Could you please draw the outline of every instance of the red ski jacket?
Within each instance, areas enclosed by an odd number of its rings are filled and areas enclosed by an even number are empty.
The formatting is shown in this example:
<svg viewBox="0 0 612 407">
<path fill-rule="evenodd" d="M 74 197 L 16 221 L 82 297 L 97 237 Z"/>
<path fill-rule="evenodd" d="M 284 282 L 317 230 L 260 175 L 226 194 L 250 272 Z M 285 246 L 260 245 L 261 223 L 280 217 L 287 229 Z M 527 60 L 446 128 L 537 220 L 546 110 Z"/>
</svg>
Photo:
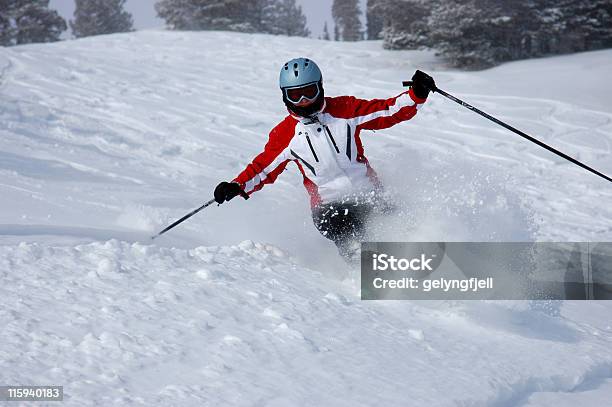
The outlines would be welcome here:
<svg viewBox="0 0 612 407">
<path fill-rule="evenodd" d="M 290 114 L 271 131 L 263 152 L 256 156 L 252 162 L 234 180 L 249 194 L 259 190 L 265 185 L 273 183 L 289 162 L 295 162 L 303 177 L 303 183 L 310 197 L 310 201 L 313 208 L 321 204 L 334 202 L 355 194 L 367 193 L 376 189 L 379 185 L 375 172 L 369 164 L 360 139 L 360 130 L 374 130 L 387 128 L 412 118 L 426 99 L 417 98 L 411 89 L 393 98 L 387 99 L 362 100 L 351 96 L 326 97 L 323 109 L 309 119 Z"/>
</svg>

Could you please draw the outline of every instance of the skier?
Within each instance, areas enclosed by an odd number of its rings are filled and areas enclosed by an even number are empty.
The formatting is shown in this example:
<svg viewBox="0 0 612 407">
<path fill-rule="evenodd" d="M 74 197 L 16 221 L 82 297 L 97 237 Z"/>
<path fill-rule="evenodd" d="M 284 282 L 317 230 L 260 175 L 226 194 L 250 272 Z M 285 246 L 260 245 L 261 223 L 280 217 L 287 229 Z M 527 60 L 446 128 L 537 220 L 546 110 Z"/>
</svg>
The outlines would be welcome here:
<svg viewBox="0 0 612 407">
<path fill-rule="evenodd" d="M 221 182 L 214 191 L 215 200 L 220 204 L 244 193 L 250 194 L 261 189 L 264 185 L 273 183 L 289 162 L 294 162 L 303 176 L 303 184 L 309 194 L 313 220 L 316 227 L 324 236 L 334 242 L 343 258 L 350 263 L 358 262 L 359 244 L 365 237 L 367 219 L 379 204 L 382 186 L 366 157 L 360 138 L 360 130 L 374 130 L 387 128 L 412 118 L 435 85 L 433 78 L 418 70 L 412 78 L 413 84 L 409 90 L 389 99 L 362 100 L 351 96 L 325 97 L 320 69 L 314 61 L 306 58 L 297 58 L 286 63 L 281 67 L 279 83 L 283 99 L 289 113 L 269 134 L 269 139 L 263 151 L 231 182 Z"/>
</svg>

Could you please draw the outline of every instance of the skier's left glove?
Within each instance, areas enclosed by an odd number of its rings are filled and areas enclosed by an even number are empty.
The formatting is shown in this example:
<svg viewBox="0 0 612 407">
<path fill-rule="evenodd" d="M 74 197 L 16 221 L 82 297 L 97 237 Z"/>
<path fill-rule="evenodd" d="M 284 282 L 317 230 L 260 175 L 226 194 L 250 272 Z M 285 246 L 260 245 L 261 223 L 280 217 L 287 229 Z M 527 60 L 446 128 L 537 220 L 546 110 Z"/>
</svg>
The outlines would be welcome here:
<svg viewBox="0 0 612 407">
<path fill-rule="evenodd" d="M 417 70 L 412 78 L 412 88 L 414 93 L 417 97 L 422 99 L 426 99 L 430 91 L 435 91 L 436 87 L 434 79 L 429 75 L 419 70 Z"/>
<path fill-rule="evenodd" d="M 215 201 L 220 204 L 226 201 L 229 201 L 235 197 L 239 195 L 243 196 L 246 200 L 249 198 L 248 194 L 244 191 L 238 183 L 234 182 L 222 182 L 215 188 L 214 195 Z"/>
</svg>

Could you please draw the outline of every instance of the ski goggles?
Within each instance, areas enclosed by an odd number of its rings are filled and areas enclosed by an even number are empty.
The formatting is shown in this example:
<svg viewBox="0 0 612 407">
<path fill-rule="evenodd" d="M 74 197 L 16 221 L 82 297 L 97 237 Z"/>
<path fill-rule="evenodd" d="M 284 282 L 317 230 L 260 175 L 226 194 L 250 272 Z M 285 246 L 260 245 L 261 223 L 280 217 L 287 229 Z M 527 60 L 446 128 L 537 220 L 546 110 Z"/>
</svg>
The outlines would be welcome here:
<svg viewBox="0 0 612 407">
<path fill-rule="evenodd" d="M 309 84 L 298 87 L 283 88 L 286 98 L 291 102 L 295 104 L 299 103 L 304 99 L 311 101 L 315 100 L 320 94 L 320 90 L 318 82 L 314 82 Z"/>
</svg>

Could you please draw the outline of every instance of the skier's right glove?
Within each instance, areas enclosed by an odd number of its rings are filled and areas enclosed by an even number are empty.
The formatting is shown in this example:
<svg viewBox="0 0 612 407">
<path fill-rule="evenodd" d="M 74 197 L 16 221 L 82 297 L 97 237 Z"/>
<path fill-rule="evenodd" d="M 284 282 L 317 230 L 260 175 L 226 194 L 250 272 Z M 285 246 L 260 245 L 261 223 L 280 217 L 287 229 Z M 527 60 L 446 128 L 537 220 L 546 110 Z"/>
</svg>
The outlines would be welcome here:
<svg viewBox="0 0 612 407">
<path fill-rule="evenodd" d="M 239 195 L 243 196 L 246 200 L 250 197 L 242 189 L 238 183 L 234 182 L 222 182 L 215 188 L 214 195 L 215 201 L 220 204 L 226 201 L 229 201 L 235 197 Z"/>
<path fill-rule="evenodd" d="M 412 86 L 414 94 L 419 98 L 426 99 L 430 91 L 435 91 L 436 87 L 434 79 L 429 75 L 423 72 L 424 71 L 417 70 L 412 78 L 413 85 Z"/>
</svg>

